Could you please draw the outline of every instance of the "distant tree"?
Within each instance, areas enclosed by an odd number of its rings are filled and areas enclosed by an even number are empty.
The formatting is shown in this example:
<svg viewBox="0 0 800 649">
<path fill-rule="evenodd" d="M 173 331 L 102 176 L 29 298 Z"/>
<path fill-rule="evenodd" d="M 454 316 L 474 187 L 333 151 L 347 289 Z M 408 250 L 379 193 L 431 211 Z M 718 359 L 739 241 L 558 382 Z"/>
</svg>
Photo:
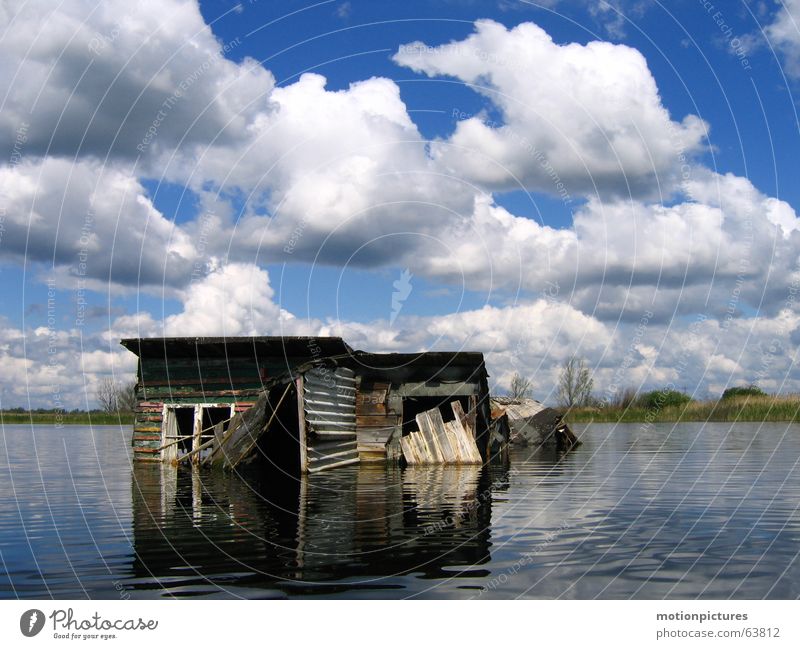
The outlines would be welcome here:
<svg viewBox="0 0 800 649">
<path fill-rule="evenodd" d="M 522 376 L 518 373 L 515 373 L 511 381 L 510 396 L 514 399 L 523 399 L 529 397 L 532 391 L 532 384 L 531 380 Z"/>
<path fill-rule="evenodd" d="M 118 385 L 117 398 L 117 402 L 118 410 L 122 412 L 133 412 L 137 404 L 136 381 L 129 381 L 125 383 Z"/>
<path fill-rule="evenodd" d="M 641 407 L 649 409 L 658 409 L 671 406 L 679 406 L 687 403 L 692 400 L 690 396 L 680 391 L 665 388 L 661 390 L 656 390 L 644 393 L 636 401 Z"/>
<path fill-rule="evenodd" d="M 767 396 L 767 393 L 754 384 L 751 384 L 747 386 L 732 387 L 725 390 L 722 395 L 722 400 L 738 397 L 757 396 Z"/>
<path fill-rule="evenodd" d="M 136 393 L 136 382 L 132 381 L 121 383 L 115 381 L 110 377 L 105 377 L 99 382 L 96 394 L 98 403 L 101 411 L 108 413 L 125 412 L 132 412 L 135 408 L 137 400 Z"/>
<path fill-rule="evenodd" d="M 117 387 L 112 377 L 104 377 L 99 382 L 96 393 L 97 400 L 101 410 L 107 413 L 112 413 L 118 411 L 118 394 Z"/>
<path fill-rule="evenodd" d="M 573 357 L 564 363 L 559 378 L 557 397 L 559 404 L 566 408 L 586 406 L 592 402 L 593 379 L 584 359 L 577 359 Z"/>
</svg>

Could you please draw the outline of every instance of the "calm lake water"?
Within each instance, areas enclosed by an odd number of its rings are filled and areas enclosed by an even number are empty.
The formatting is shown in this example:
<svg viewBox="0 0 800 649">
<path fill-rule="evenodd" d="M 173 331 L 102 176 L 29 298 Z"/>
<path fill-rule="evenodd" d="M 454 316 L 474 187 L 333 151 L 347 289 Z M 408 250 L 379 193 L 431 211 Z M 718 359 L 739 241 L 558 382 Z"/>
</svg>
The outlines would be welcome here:
<svg viewBox="0 0 800 649">
<path fill-rule="evenodd" d="M 247 479 L 153 465 L 130 466 L 128 427 L 4 426 L 0 442 L 0 597 L 115 598 L 217 597 L 478 598 L 795 598 L 800 596 L 800 426 L 783 424 L 715 424 L 577 426 L 585 444 L 565 457 L 523 449 L 513 451 L 510 466 L 413 469 L 349 467 L 299 480 L 252 474 Z"/>
</svg>

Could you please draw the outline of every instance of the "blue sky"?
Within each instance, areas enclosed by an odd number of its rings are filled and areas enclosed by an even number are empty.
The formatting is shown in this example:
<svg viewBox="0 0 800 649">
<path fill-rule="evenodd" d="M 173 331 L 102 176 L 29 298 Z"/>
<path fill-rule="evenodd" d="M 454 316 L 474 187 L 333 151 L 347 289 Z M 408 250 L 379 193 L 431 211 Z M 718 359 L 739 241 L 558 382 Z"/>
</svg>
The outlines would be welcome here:
<svg viewBox="0 0 800 649">
<path fill-rule="evenodd" d="M 800 390 L 794 359 L 800 327 L 794 296 L 800 249 L 797 88 L 800 81 L 800 2 L 660 3 L 641 0 L 418 2 L 173 2 L 159 3 L 12 3 L 2 12 L 0 138 L 4 153 L 0 181 L 0 323 L 9 342 L 0 349 L 9 372 L 0 382 L 2 406 L 51 403 L 54 384 L 63 385 L 71 403 L 82 403 L 102 377 L 130 378 L 133 360 L 116 342 L 128 335 L 343 334 L 354 346 L 380 351 L 465 347 L 485 352 L 496 389 L 503 391 L 515 371 L 532 377 L 537 398 L 551 401 L 560 365 L 573 354 L 588 359 L 601 399 L 628 385 L 641 389 L 676 384 L 704 397 L 733 384 L 755 382 L 772 391 Z"/>
<path fill-rule="evenodd" d="M 714 157 L 720 169 L 748 176 L 760 189 L 777 194 L 796 205 L 800 189 L 780 180 L 782 168 L 790 176 L 798 140 L 796 104 L 780 58 L 766 45 L 753 46 L 751 70 L 746 70 L 731 49 L 714 17 L 719 10 L 737 38 L 756 37 L 767 24 L 778 3 L 720 3 L 709 13 L 698 0 L 679 0 L 666 6 L 655 2 L 619 3 L 619 11 L 631 10 L 623 26 L 624 36 L 607 30 L 607 15 L 593 16 L 588 2 L 537 3 L 533 2 L 415 2 L 241 3 L 242 12 L 231 11 L 232 2 L 201 2 L 202 14 L 222 40 L 227 42 L 260 27 L 237 51 L 235 59 L 248 55 L 266 63 L 280 86 L 293 82 L 304 71 L 324 73 L 332 90 L 344 88 L 353 81 L 371 76 L 386 76 L 399 83 L 403 98 L 423 134 L 431 138 L 447 135 L 454 127 L 453 108 L 474 114 L 487 104 L 453 80 L 427 80 L 395 66 L 390 57 L 401 44 L 417 40 L 435 45 L 464 38 L 472 31 L 475 19 L 490 18 L 510 27 L 524 21 L 535 21 L 559 43 L 585 43 L 599 38 L 629 45 L 644 53 L 666 106 L 677 117 L 692 112 L 711 123 L 711 143 L 719 149 Z M 340 7 L 350 7 L 340 15 Z"/>
</svg>

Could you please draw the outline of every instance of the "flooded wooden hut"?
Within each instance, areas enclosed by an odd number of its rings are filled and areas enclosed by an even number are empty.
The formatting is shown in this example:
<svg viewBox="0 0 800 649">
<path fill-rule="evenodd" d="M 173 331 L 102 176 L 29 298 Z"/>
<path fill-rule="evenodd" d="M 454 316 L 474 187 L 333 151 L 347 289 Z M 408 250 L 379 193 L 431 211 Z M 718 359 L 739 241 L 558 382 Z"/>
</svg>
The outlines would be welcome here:
<svg viewBox="0 0 800 649">
<path fill-rule="evenodd" d="M 198 338 L 139 338 L 122 340 L 121 344 L 138 356 L 137 384 L 136 389 L 137 399 L 133 435 L 134 458 L 138 460 L 171 460 L 195 448 L 217 427 L 227 430 L 229 421 L 236 413 L 245 411 L 254 405 L 263 392 L 265 384 L 302 363 L 318 358 L 345 355 L 354 351 L 339 337 L 202 337 Z"/>
<path fill-rule="evenodd" d="M 403 456 L 402 439 L 418 430 L 421 413 L 438 409 L 437 419 L 445 424 L 457 418 L 473 438 L 483 460 L 491 454 L 488 378 L 481 352 L 429 352 L 410 354 L 379 354 L 353 350 L 341 338 L 299 337 L 258 337 L 254 338 L 167 338 L 122 340 L 122 344 L 139 357 L 136 416 L 133 437 L 134 458 L 141 460 L 211 464 L 231 469 L 254 462 L 264 462 L 292 473 L 310 473 L 360 462 L 399 462 Z"/>
</svg>

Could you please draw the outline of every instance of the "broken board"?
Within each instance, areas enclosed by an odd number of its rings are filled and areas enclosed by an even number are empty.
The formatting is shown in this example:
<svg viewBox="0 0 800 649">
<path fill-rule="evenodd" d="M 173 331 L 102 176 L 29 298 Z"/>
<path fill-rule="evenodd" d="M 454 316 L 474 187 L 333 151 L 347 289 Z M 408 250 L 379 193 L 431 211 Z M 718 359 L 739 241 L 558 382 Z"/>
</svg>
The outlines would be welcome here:
<svg viewBox="0 0 800 649">
<path fill-rule="evenodd" d="M 473 430 L 464 424 L 468 421 L 458 401 L 454 401 L 451 405 L 455 419 L 444 423 L 440 410 L 436 408 L 417 414 L 416 419 L 419 430 L 412 432 L 401 439 L 401 450 L 408 465 L 431 464 L 480 464 L 482 459 L 476 443 Z"/>
</svg>

